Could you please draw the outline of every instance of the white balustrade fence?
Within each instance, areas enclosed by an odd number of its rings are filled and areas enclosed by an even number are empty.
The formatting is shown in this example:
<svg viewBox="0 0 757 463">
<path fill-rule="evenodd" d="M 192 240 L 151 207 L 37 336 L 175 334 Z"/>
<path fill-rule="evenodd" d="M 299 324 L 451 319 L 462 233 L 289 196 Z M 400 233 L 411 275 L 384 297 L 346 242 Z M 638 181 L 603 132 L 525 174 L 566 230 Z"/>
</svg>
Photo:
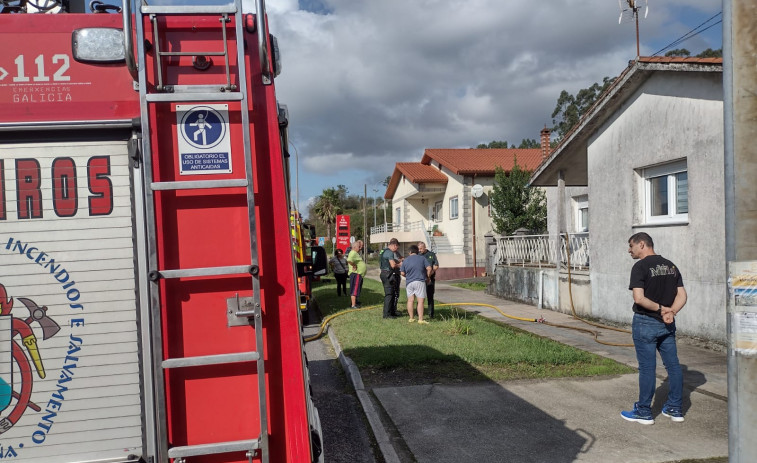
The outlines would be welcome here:
<svg viewBox="0 0 757 463">
<path fill-rule="evenodd" d="M 499 236 L 496 240 L 497 249 L 496 254 L 496 261 L 498 265 L 521 266 L 534 266 L 539 267 L 556 265 L 559 252 L 559 263 L 566 266 L 568 262 L 567 244 L 571 250 L 570 257 L 570 264 L 573 269 L 589 268 L 589 233 L 568 234 L 568 241 L 563 234 L 557 240 L 553 235 Z"/>
<path fill-rule="evenodd" d="M 407 232 L 417 230 L 425 230 L 424 223 L 423 221 L 415 221 L 417 222 L 401 223 L 387 223 L 376 226 L 370 228 L 370 234 L 388 233 L 397 232 Z"/>
</svg>

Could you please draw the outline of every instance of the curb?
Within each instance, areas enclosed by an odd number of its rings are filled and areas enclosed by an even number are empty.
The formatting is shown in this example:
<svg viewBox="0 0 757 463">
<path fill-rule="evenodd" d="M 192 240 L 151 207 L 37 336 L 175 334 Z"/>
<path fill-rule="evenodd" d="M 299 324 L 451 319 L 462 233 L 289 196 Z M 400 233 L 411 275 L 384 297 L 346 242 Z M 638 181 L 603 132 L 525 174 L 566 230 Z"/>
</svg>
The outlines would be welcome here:
<svg viewBox="0 0 757 463">
<path fill-rule="evenodd" d="M 329 338 L 341 364 L 352 384 L 370 425 L 381 452 L 386 463 L 400 463 L 400 460 L 393 446 L 370 397 L 364 386 L 358 367 L 352 360 L 343 353 L 341 346 L 333 331 L 330 326 L 327 329 Z"/>
</svg>

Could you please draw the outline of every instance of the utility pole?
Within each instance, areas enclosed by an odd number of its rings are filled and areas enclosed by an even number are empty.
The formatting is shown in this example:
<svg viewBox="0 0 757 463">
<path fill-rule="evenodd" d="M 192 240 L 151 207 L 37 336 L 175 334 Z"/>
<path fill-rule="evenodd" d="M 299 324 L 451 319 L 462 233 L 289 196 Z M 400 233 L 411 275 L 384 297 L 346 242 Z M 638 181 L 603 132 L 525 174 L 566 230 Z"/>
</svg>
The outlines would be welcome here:
<svg viewBox="0 0 757 463">
<path fill-rule="evenodd" d="M 753 0 L 723 0 L 723 62 L 725 173 L 725 216 L 727 276 L 729 283 L 727 313 L 728 358 L 729 462 L 734 463 L 754 462 L 757 455 L 757 441 L 753 434 L 757 426 L 757 367 L 757 301 L 752 292 L 757 274 L 757 209 L 754 202 L 755 192 L 754 179 L 757 174 L 757 148 L 754 143 L 757 130 L 757 59 L 753 51 L 757 46 L 757 10 Z"/>
<path fill-rule="evenodd" d="M 376 195 L 379 190 L 374 188 L 373 190 L 374 194 L 373 199 L 373 209 L 374 221 L 373 223 L 374 229 L 377 225 L 377 213 L 376 209 L 377 209 L 376 199 Z"/>
<path fill-rule="evenodd" d="M 368 240 L 367 227 L 367 184 L 364 184 L 363 212 L 363 237 L 364 235 L 363 257 L 365 261 L 367 254 L 367 250 L 369 239 Z"/>
</svg>

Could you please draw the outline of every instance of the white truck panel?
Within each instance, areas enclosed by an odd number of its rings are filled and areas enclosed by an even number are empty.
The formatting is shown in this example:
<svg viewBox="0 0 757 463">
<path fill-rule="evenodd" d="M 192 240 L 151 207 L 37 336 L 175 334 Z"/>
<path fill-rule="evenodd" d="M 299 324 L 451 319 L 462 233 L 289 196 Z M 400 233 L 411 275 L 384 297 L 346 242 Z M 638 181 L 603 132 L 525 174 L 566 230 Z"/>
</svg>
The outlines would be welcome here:
<svg viewBox="0 0 757 463">
<path fill-rule="evenodd" d="M 10 366 L 15 396 L 5 410 L 0 411 L 0 457 L 23 461 L 67 463 L 142 455 L 142 421 L 132 218 L 131 191 L 126 141 L 64 142 L 9 145 L 3 146 L 0 222 L 0 280 L 7 298 L 3 310 L 14 317 L 11 342 L 0 342 L 1 360 Z M 30 326 L 44 373 L 37 369 L 31 352 L 34 348 L 21 340 L 28 332 Z M 20 406 L 26 390 L 31 390 L 30 406 Z M 30 309 L 47 316 L 40 321 L 30 318 Z M 31 369 L 31 375 L 21 375 L 23 369 Z"/>
</svg>

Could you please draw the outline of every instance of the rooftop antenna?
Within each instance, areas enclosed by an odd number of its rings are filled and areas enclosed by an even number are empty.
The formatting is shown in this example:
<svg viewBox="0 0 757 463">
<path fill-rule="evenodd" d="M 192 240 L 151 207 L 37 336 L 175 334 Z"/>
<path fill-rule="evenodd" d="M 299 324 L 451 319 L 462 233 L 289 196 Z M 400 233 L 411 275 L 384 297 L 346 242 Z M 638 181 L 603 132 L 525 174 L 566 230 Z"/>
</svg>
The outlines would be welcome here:
<svg viewBox="0 0 757 463">
<path fill-rule="evenodd" d="M 619 24 L 623 23 L 624 16 L 627 18 L 631 17 L 635 20 L 636 32 L 636 37 L 637 59 L 640 55 L 639 36 L 639 11 L 642 7 L 640 3 L 644 2 L 644 18 L 646 18 L 648 14 L 648 0 L 625 0 L 625 3 L 629 6 L 624 9 L 623 2 L 624 0 L 618 0 L 620 9 Z"/>
</svg>

